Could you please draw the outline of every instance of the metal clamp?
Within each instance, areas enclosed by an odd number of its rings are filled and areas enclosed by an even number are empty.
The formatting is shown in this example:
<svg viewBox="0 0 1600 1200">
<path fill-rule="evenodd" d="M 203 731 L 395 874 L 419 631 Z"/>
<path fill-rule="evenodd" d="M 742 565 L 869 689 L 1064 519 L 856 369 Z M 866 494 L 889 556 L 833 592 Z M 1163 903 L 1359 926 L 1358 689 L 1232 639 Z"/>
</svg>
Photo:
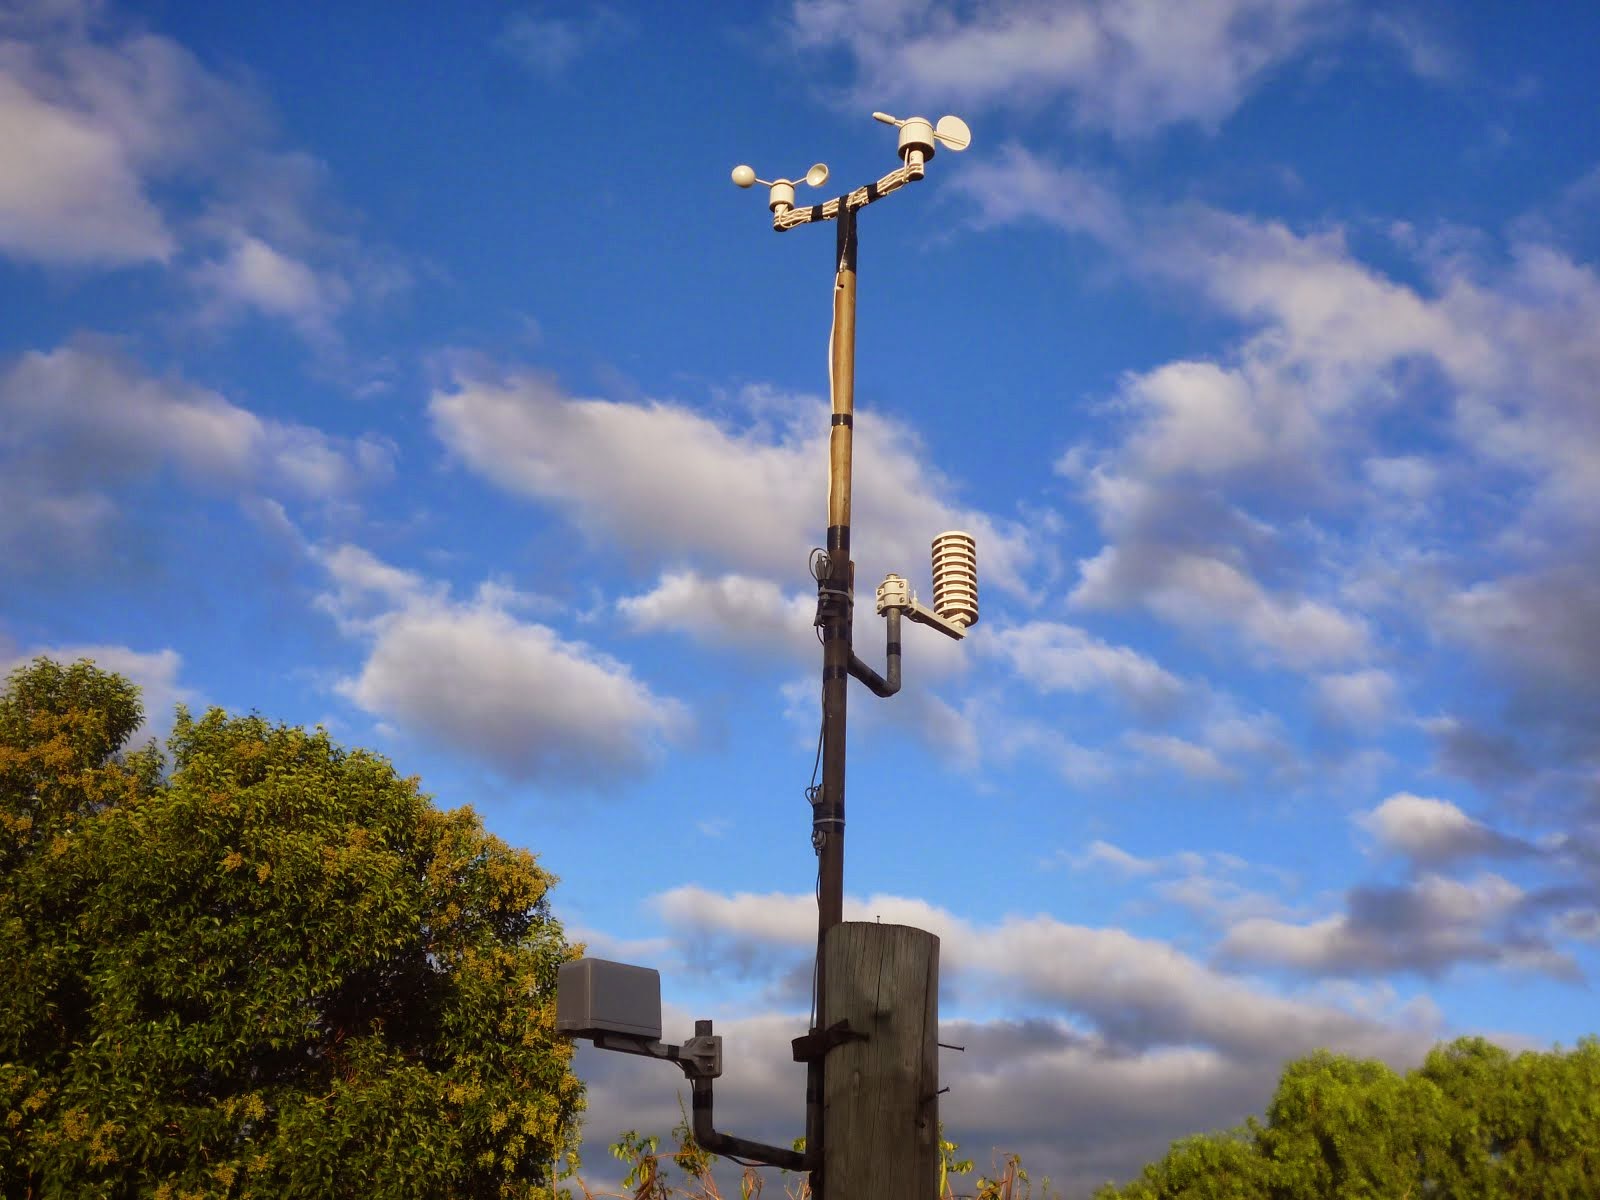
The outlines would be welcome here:
<svg viewBox="0 0 1600 1200">
<path fill-rule="evenodd" d="M 718 1078 L 722 1073 L 722 1037 L 717 1035 L 691 1037 L 682 1044 L 676 1060 L 689 1080 Z"/>
<path fill-rule="evenodd" d="M 848 1020 L 841 1020 L 824 1029 L 812 1031 L 792 1041 L 793 1059 L 797 1062 L 810 1062 L 822 1059 L 834 1048 L 847 1042 L 868 1040 L 869 1034 L 851 1028 Z"/>
</svg>

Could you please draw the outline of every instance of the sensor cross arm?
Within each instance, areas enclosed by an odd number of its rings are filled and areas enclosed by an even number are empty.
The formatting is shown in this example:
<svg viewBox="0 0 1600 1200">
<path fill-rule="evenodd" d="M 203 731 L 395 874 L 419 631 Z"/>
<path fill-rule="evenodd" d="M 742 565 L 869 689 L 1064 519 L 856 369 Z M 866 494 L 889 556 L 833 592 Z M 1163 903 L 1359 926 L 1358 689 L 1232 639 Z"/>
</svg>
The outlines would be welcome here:
<svg viewBox="0 0 1600 1200">
<path fill-rule="evenodd" d="M 967 631 L 965 627 L 947 619 L 913 599 L 903 609 L 905 618 L 911 621 L 926 625 L 955 640 L 964 639 Z"/>
</svg>

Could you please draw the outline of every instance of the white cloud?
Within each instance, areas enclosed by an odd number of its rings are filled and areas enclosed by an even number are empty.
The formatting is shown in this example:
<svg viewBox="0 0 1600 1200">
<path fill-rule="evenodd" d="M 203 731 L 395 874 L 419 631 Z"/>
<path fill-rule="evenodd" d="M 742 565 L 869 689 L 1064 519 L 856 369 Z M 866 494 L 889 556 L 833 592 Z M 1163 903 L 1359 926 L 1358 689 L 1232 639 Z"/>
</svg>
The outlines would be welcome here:
<svg viewBox="0 0 1600 1200">
<path fill-rule="evenodd" d="M 1380 725 L 1392 713 L 1397 697 L 1398 687 L 1393 677 L 1383 670 L 1370 668 L 1365 670 L 1320 676 L 1316 682 L 1317 694 L 1322 707 L 1330 718 L 1345 724 L 1368 727 Z"/>
<path fill-rule="evenodd" d="M 1414 18 L 1393 13 L 1378 13 L 1371 18 L 1370 29 L 1379 40 L 1392 43 L 1403 56 L 1411 71 L 1420 78 L 1431 81 L 1448 82 L 1458 77 L 1463 68 L 1460 54 L 1437 35 Z"/>
<path fill-rule="evenodd" d="M 1381 491 L 1412 501 L 1422 500 L 1431 494 L 1438 484 L 1440 472 L 1437 467 L 1417 455 L 1375 456 L 1367 459 L 1363 465 L 1366 478 Z"/>
<path fill-rule="evenodd" d="M 750 574 L 792 578 L 803 565 L 803 548 L 819 543 L 825 522 L 826 408 L 818 401 L 747 394 L 758 418 L 738 429 L 680 405 L 571 398 L 547 377 L 524 372 L 499 382 L 466 375 L 432 397 L 430 411 L 437 434 L 464 463 L 506 489 L 560 505 L 591 536 L 619 542 L 645 561 L 670 565 L 707 563 Z M 948 503 L 949 484 L 919 462 L 914 436 L 891 420 L 867 412 L 857 416 L 852 551 L 863 579 L 875 579 L 892 570 L 916 579 L 925 568 L 933 535 L 961 527 L 975 534 L 984 582 L 1016 591 L 1030 555 L 1022 529 Z"/>
<path fill-rule="evenodd" d="M 941 960 L 948 986 L 971 987 L 984 996 L 997 989 L 1011 1000 L 1042 1004 L 1090 1021 L 1109 1044 L 1130 1048 L 1199 1044 L 1213 1047 L 1231 1056 L 1280 1058 L 1321 1045 L 1340 1045 L 1362 1053 L 1390 1054 L 1410 1051 L 1417 1039 L 1325 1005 L 1284 998 L 1204 965 L 1166 943 L 1137 937 L 1124 931 L 1071 925 L 1046 916 L 1010 916 L 990 925 L 976 925 L 919 899 L 877 895 L 846 900 L 845 919 L 902 923 L 929 930 L 941 938 Z M 733 954 L 755 955 L 781 948 L 803 952 L 815 943 L 815 897 L 780 893 L 722 895 L 692 885 L 662 893 L 653 900 L 658 913 L 681 937 L 703 939 L 702 957 L 718 944 Z"/>
<path fill-rule="evenodd" d="M 264 315 L 286 319 L 311 336 L 327 335 L 334 317 L 350 302 L 351 288 L 335 271 L 318 271 L 254 235 L 234 230 L 222 255 L 200 264 L 192 274 L 197 285 L 211 298 L 213 315 L 221 316 L 238 309 L 252 309 Z"/>
<path fill-rule="evenodd" d="M 152 183 L 204 166 L 205 156 L 231 136 L 253 135 L 253 103 L 242 92 L 207 73 L 187 51 L 168 39 L 151 35 L 100 37 L 101 19 L 19 22 L 0 42 L 0 234 L 0 250 L 28 260 L 110 265 L 169 260 L 178 249 L 179 237 L 152 197 Z"/>
<path fill-rule="evenodd" d="M 981 711 L 981 733 L 974 733 L 974 754 L 980 748 L 1000 761 L 1007 761 L 1022 755 L 1036 756 L 1056 775 L 1069 784 L 1080 787 L 1104 782 L 1113 775 L 1113 759 L 1102 750 L 1084 746 L 1066 737 L 1055 727 L 1011 713 Z"/>
<path fill-rule="evenodd" d="M 1600 577 L 1589 564 L 1575 564 L 1547 570 L 1515 573 L 1466 587 L 1445 598 L 1439 615 L 1444 629 L 1517 675 L 1531 675 L 1582 689 L 1591 686 L 1600 675 L 1600 639 L 1594 636 L 1593 617 L 1600 608 Z"/>
<path fill-rule="evenodd" d="M 1058 852 L 1057 857 L 1080 869 L 1105 867 L 1122 876 L 1150 880 L 1150 891 L 1162 900 L 1180 906 L 1209 923 L 1228 926 L 1250 917 L 1280 917 L 1290 915 L 1291 908 L 1276 896 L 1227 877 L 1252 869 L 1248 861 L 1229 853 L 1186 850 L 1159 856 L 1141 857 L 1107 841 L 1096 839 L 1079 855 Z M 1269 867 L 1260 869 L 1284 882 L 1283 873 Z"/>
<path fill-rule="evenodd" d="M 1009 0 L 971 8 L 937 0 L 905 0 L 867 5 L 831 0 L 797 0 L 791 34 L 800 48 L 845 47 L 855 60 L 858 91 L 879 98 L 984 105 L 1026 102 L 1061 93 L 1071 98 L 1076 122 L 1125 136 L 1142 135 L 1169 124 L 1191 122 L 1210 127 L 1226 119 L 1267 72 L 1300 52 L 1330 26 L 1325 20 L 1338 6 L 1321 0 L 1221 0 L 1215 3 L 1153 6 L 1129 0 L 1081 0 L 1045 5 Z"/>
<path fill-rule="evenodd" d="M 88 116 L 49 103 L 29 91 L 13 75 L 0 74 L 0 243 L 0 249 L 15 256 L 51 262 L 115 264 L 168 260 L 175 250 L 175 240 L 158 210 L 145 196 L 135 165 L 112 131 L 99 127 Z"/>
<path fill-rule="evenodd" d="M 1247 918 L 1230 928 L 1218 951 L 1223 960 L 1284 967 L 1311 974 L 1360 975 L 1410 971 L 1436 976 L 1461 963 L 1475 963 L 1548 974 L 1570 980 L 1580 977 L 1572 960 L 1517 923 L 1528 898 L 1524 890 L 1498 874 L 1484 873 L 1467 882 L 1428 872 L 1412 883 L 1396 887 L 1363 887 L 1350 890 L 1347 911 L 1302 924 L 1265 917 Z"/>
<path fill-rule="evenodd" d="M 394 723 L 409 734 L 485 763 L 511 779 L 600 787 L 651 768 L 658 758 L 663 744 L 685 732 L 688 717 L 679 702 L 657 696 L 622 663 L 582 643 L 566 640 L 546 625 L 517 619 L 507 608 L 513 598 L 503 590 L 485 586 L 469 603 L 451 601 L 443 588 L 384 563 L 359 548 L 346 546 L 318 552 L 335 588 L 320 600 L 348 632 L 370 638 L 370 648 L 360 672 L 337 683 L 339 692 L 363 710 Z"/>
<path fill-rule="evenodd" d="M 48 562 L 64 551 L 90 552 L 118 512 L 107 491 L 170 468 L 192 486 L 241 494 L 257 489 L 278 490 L 310 500 L 338 499 L 389 473 L 393 453 L 387 442 L 371 437 L 340 439 L 309 427 L 264 419 L 212 391 L 172 378 L 151 378 L 105 345 L 87 341 L 44 352 L 28 351 L 0 374 L 0 500 L 0 539 Z"/>
<path fill-rule="evenodd" d="M 1079 693 L 1107 687 L 1144 710 L 1163 710 L 1175 704 L 1186 690 L 1183 682 L 1149 658 L 1128 647 L 1111 645 L 1074 626 L 1042 620 L 990 631 L 982 646 L 1005 661 L 1018 676 L 1042 692 L 1065 691 Z"/>
<path fill-rule="evenodd" d="M 643 632 L 668 631 L 688 634 L 705 643 L 737 646 L 763 652 L 783 651 L 799 656 L 814 657 L 818 645 L 814 626 L 816 603 L 814 596 L 785 594 L 777 583 L 736 573 L 710 578 L 688 569 L 664 573 L 651 591 L 617 601 L 618 611 L 633 629 Z"/>
<path fill-rule="evenodd" d="M 1382 850 L 1407 856 L 1415 862 L 1435 866 L 1451 861 L 1482 856 L 1516 856 L 1532 852 L 1533 846 L 1493 830 L 1448 801 L 1401 792 L 1388 797 L 1374 809 L 1356 817 L 1357 824 L 1373 836 Z"/>
<path fill-rule="evenodd" d="M 1155 893 L 1164 900 L 1187 909 L 1208 922 L 1229 926 L 1250 918 L 1285 916 L 1290 910 L 1279 898 L 1259 890 L 1248 888 L 1235 881 L 1205 874 L 1195 873 L 1157 883 L 1154 888 Z"/>
<path fill-rule="evenodd" d="M 1317 600 L 1271 593 L 1239 566 L 1210 555 L 1170 551 L 1157 545 L 1110 545 L 1080 564 L 1080 579 L 1069 599 L 1086 608 L 1112 608 L 1138 601 L 1171 623 L 1194 628 L 1233 627 L 1268 658 L 1301 668 L 1359 658 L 1368 651 L 1369 634 L 1364 621 Z"/>
<path fill-rule="evenodd" d="M 1064 855 L 1073 866 L 1081 869 L 1104 865 L 1124 875 L 1137 876 L 1174 873 L 1195 874 L 1212 867 L 1226 871 L 1237 871 L 1249 865 L 1238 856 L 1224 852 L 1205 852 L 1185 850 L 1161 856 L 1141 857 L 1102 839 L 1094 839 L 1081 855 Z"/>
<path fill-rule="evenodd" d="M 1432 279 L 1430 290 L 1396 281 L 1355 258 L 1340 227 L 1298 233 L 1285 225 L 1192 206 L 1167 208 L 1123 205 L 1124 221 L 1085 224 L 1063 217 L 1048 201 L 1052 180 L 1069 192 L 1081 187 L 1081 172 L 1018 150 L 985 174 L 982 196 L 1008 197 L 1005 216 L 1036 218 L 1102 239 L 1133 270 L 1150 279 L 1182 282 L 1258 330 L 1239 347 L 1237 367 L 1173 363 L 1131 378 L 1125 399 L 1143 416 L 1124 451 L 1140 450 L 1149 469 L 1233 469 L 1242 460 L 1318 465 L 1352 438 L 1351 418 L 1391 402 L 1404 386 L 1404 368 L 1418 360 L 1433 364 L 1453 387 L 1450 431 L 1483 462 L 1520 472 L 1534 491 L 1533 513 L 1545 520 L 1585 521 L 1600 491 L 1600 422 L 1584 397 L 1600 362 L 1600 350 L 1587 334 L 1600 320 L 1600 279 L 1593 267 L 1548 244 L 1513 240 L 1505 264 L 1402 242 Z M 1379 469 L 1378 482 L 1416 488 L 1435 474 L 1426 460 L 1412 454 Z"/>
<path fill-rule="evenodd" d="M 214 74 L 171 38 L 129 31 L 120 16 L 95 6 L 64 15 L 39 9 L 14 15 L 0 31 L 0 252 L 25 261 L 98 267 L 158 264 L 179 267 L 184 278 L 202 293 L 204 319 L 225 319 L 245 311 L 290 321 L 301 333 L 329 343 L 332 320 L 357 294 L 378 297 L 404 281 L 405 271 L 348 237 L 321 227 L 346 224 L 319 201 L 320 168 L 304 155 L 279 150 L 267 106 L 248 88 Z M 183 183 L 184 202 L 169 201 L 174 181 Z"/>
<path fill-rule="evenodd" d="M 346 634 L 375 633 L 382 616 L 407 607 L 447 603 L 447 589 L 441 585 L 428 583 L 418 574 L 384 562 L 363 548 L 348 543 L 328 548 L 312 548 L 312 556 L 329 575 L 334 590 L 318 595 L 316 606 L 331 616 Z"/>
<path fill-rule="evenodd" d="M 1071 857 L 1072 864 L 1080 868 L 1106 865 L 1121 873 L 1129 875 L 1144 875 L 1156 873 L 1160 868 L 1160 863 L 1155 860 L 1134 855 L 1111 843 L 1097 839 L 1091 842 L 1083 854 Z"/>
<path fill-rule="evenodd" d="M 1124 741 L 1143 756 L 1165 762 L 1192 778 L 1217 782 L 1230 782 L 1236 780 L 1238 774 L 1220 759 L 1213 749 L 1172 735 L 1132 731 L 1124 735 Z"/>
<path fill-rule="evenodd" d="M 1220 754 L 1244 755 L 1284 761 L 1293 754 L 1284 738 L 1281 722 L 1272 714 L 1241 715 L 1223 710 L 1213 715 L 1204 723 L 1204 742 Z"/>
<path fill-rule="evenodd" d="M 996 152 L 965 164 L 947 185 L 963 195 L 978 208 L 971 224 L 981 229 L 1024 220 L 1037 220 L 1067 231 L 1087 234 L 1106 242 L 1121 243 L 1131 234 L 1123 203 L 1107 182 L 1079 168 L 1050 165 L 1013 143 L 1001 146 Z"/>
</svg>

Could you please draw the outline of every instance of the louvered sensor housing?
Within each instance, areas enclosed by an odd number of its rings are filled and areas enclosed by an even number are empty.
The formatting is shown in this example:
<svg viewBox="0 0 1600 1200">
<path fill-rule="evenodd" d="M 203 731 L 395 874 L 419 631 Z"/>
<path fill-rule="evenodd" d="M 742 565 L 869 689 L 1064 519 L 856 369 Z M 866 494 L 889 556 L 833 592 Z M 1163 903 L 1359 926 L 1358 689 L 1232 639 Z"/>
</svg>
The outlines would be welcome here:
<svg viewBox="0 0 1600 1200">
<path fill-rule="evenodd" d="M 979 618 L 976 549 L 974 537 L 963 531 L 947 531 L 935 537 L 932 544 L 933 607 L 940 616 L 952 624 L 963 628 L 976 624 Z"/>
</svg>

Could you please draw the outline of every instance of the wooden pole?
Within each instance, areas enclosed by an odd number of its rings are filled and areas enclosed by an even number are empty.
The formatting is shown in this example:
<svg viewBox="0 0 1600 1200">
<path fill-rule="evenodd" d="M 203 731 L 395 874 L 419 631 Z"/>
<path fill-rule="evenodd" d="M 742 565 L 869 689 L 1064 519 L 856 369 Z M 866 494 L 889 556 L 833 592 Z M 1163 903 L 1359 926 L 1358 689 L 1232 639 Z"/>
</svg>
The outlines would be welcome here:
<svg viewBox="0 0 1600 1200">
<path fill-rule="evenodd" d="M 831 1021 L 847 1020 L 852 1031 L 867 1036 L 838 1045 L 828 1051 L 824 1087 L 823 1130 L 826 1153 L 821 1170 L 826 1200 L 934 1200 L 938 1184 L 938 937 L 924 930 L 893 924 L 842 922 L 828 932 L 825 949 L 825 1009 Z"/>
<path fill-rule="evenodd" d="M 850 559 L 851 482 L 856 310 L 856 223 L 854 209 L 841 212 L 837 224 L 837 247 L 830 360 L 831 408 L 826 576 L 819 580 L 819 614 L 823 644 L 822 699 L 822 786 L 813 814 L 813 845 L 818 856 L 817 1015 L 813 1033 L 837 1019 L 828 1008 L 824 949 L 828 932 L 842 920 L 845 829 L 846 722 L 852 635 L 853 566 Z M 820 1117 L 827 1066 L 819 1057 L 808 1068 L 806 1132 L 809 1158 L 819 1163 L 826 1153 L 827 1137 Z M 820 1172 L 812 1170 L 813 1193 L 821 1200 L 827 1193 L 818 1185 Z"/>
</svg>

